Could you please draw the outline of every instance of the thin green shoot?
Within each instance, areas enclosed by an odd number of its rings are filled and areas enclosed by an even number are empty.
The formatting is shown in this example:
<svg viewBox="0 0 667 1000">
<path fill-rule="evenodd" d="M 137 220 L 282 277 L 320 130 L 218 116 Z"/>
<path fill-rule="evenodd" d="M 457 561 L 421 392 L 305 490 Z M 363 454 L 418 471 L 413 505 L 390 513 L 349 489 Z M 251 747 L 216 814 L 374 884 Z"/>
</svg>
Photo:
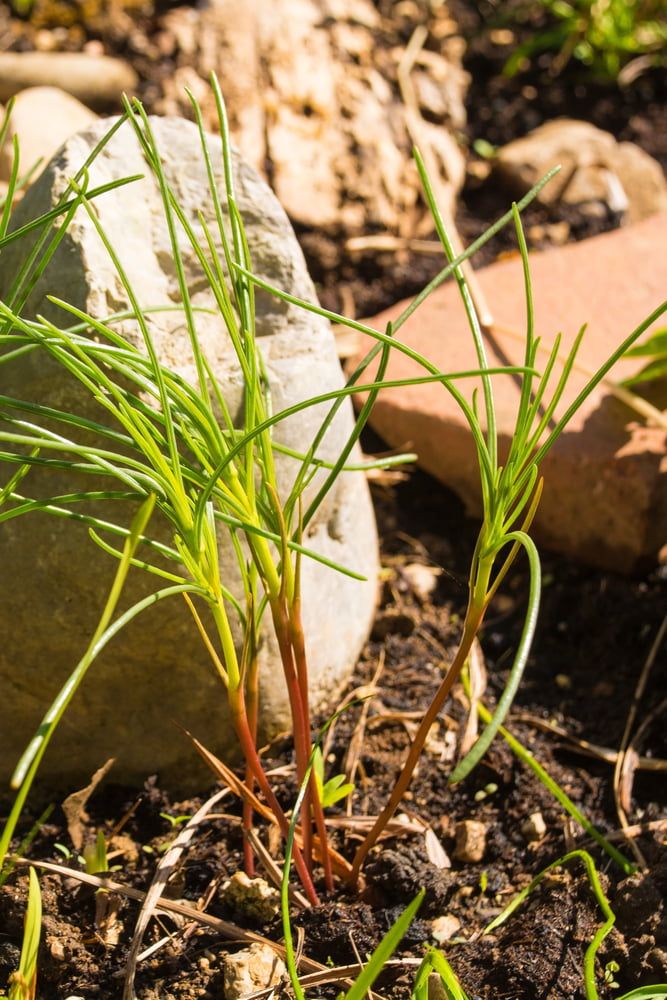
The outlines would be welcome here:
<svg viewBox="0 0 667 1000">
<path fill-rule="evenodd" d="M 583 863 L 594 897 L 603 914 L 604 922 L 596 932 L 586 949 L 584 957 L 584 987 L 587 1000 L 599 1000 L 595 974 L 595 963 L 600 947 L 614 925 L 616 917 L 603 890 L 595 864 L 589 853 L 584 850 L 574 850 L 553 862 L 540 872 L 483 931 L 484 935 L 491 933 L 504 923 L 525 901 L 539 885 L 549 872 L 577 860 Z M 639 988 L 623 995 L 617 1000 L 649 1000 L 667 995 L 667 984 L 658 984 Z"/>
<path fill-rule="evenodd" d="M 616 919 L 601 885 L 598 873 L 592 858 L 585 850 L 574 850 L 550 864 L 537 875 L 484 930 L 482 934 L 488 934 L 503 924 L 538 886 L 547 874 L 554 869 L 565 865 L 572 861 L 581 861 L 585 867 L 592 891 L 605 919 L 603 924 L 596 932 L 586 950 L 584 958 L 584 986 L 587 1000 L 598 1000 L 599 996 L 595 981 L 595 962 L 599 948 L 611 930 Z"/>
<path fill-rule="evenodd" d="M 26 857 L 31 846 L 52 813 L 54 809 L 54 804 L 50 803 L 42 812 L 23 838 L 18 846 L 16 853 L 16 857 Z M 0 871 L 0 886 L 4 885 L 15 869 L 16 865 L 13 861 L 9 861 Z"/>
<path fill-rule="evenodd" d="M 469 1000 L 468 994 L 464 990 L 446 957 L 442 952 L 435 948 L 429 948 L 418 970 L 412 992 L 412 1000 L 429 1000 L 430 995 L 429 984 L 429 978 L 433 973 L 438 974 L 444 995 L 445 1000 Z"/>
<path fill-rule="evenodd" d="M 653 985 L 640 987 L 629 992 L 620 997 L 615 1000 L 658 1000 L 658 998 L 667 996 L 667 984 L 657 984 Z"/>
<path fill-rule="evenodd" d="M 9 981 L 8 1000 L 35 1000 L 36 993 L 38 954 L 41 935 L 42 909 L 41 892 L 38 879 L 34 869 L 30 867 L 29 878 L 28 899 L 25 917 L 23 940 L 18 970 L 10 975 Z"/>
<path fill-rule="evenodd" d="M 386 963 L 396 951 L 421 905 L 426 891 L 422 889 L 395 921 L 373 952 L 363 970 L 345 994 L 345 1000 L 364 1000 L 375 981 L 382 972 Z"/>
<path fill-rule="evenodd" d="M 109 866 L 107 856 L 107 849 L 105 836 L 103 830 L 99 829 L 96 834 L 95 839 L 89 844 L 84 847 L 83 855 L 85 871 L 90 875 L 101 874 L 109 871 Z"/>
<path fill-rule="evenodd" d="M 122 115 L 95 146 L 80 169 L 66 188 L 57 205 L 50 211 L 11 232 L 5 232 L 0 239 L 0 251 L 9 244 L 35 231 L 37 237 L 21 266 L 16 269 L 6 295 L 8 304 L 20 312 L 27 301 L 39 278 L 48 266 L 66 233 L 77 209 L 81 203 L 80 195 L 70 198 L 70 194 L 77 188 L 85 191 L 88 170 L 124 121 Z M 140 174 L 108 182 L 88 192 L 90 200 L 140 179 Z M 3 224 L 8 228 L 11 203 L 8 199 L 9 208 L 5 219 L 3 214 Z M 55 230 L 50 230 L 50 223 L 62 218 Z M 18 159 L 18 147 L 15 145 L 14 168 Z"/>
<path fill-rule="evenodd" d="M 636 866 L 599 832 L 540 763 L 535 758 L 531 752 L 511 733 L 506 728 L 501 726 L 498 731 L 517 758 L 531 769 L 543 785 L 563 807 L 566 811 L 583 829 L 628 876 L 636 871 Z M 488 725 L 492 717 L 490 711 L 479 701 L 477 707 L 478 714 L 484 723 Z"/>
<path fill-rule="evenodd" d="M 655 332 L 645 341 L 629 349 L 626 353 L 625 357 L 640 357 L 648 359 L 644 367 L 632 376 L 623 379 L 621 384 L 625 386 L 631 386 L 665 377 L 667 373 L 667 328 L 663 327 Z"/>
</svg>

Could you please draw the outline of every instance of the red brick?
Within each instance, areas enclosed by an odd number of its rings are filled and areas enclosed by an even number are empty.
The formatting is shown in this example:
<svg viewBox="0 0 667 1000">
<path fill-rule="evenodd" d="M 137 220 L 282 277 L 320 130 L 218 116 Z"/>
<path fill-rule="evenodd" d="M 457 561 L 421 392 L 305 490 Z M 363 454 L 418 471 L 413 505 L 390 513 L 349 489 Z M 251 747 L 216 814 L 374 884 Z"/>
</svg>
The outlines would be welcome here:
<svg viewBox="0 0 667 1000">
<path fill-rule="evenodd" d="M 603 567 L 628 572 L 655 558 L 667 539 L 667 436 L 663 430 L 646 426 L 638 415 L 621 403 L 601 384 L 580 410 L 543 463 L 545 489 L 532 534 L 542 545 Z M 577 360 L 589 369 L 596 370 L 633 329 L 664 300 L 667 290 L 666 213 L 635 225 L 582 242 L 530 255 L 537 333 L 549 346 L 561 331 L 565 350 L 583 324 L 589 325 Z M 418 453 L 420 465 L 459 494 L 472 514 L 480 513 L 479 475 L 471 435 L 460 409 L 440 384 L 383 390 L 378 399 L 370 423 L 392 447 L 411 447 Z M 442 370 L 452 372 L 476 366 L 475 355 L 458 289 L 449 281 L 426 301 L 400 331 L 400 338 L 434 362 Z M 525 332 L 525 302 L 521 262 L 518 256 L 495 263 L 477 272 L 498 328 L 487 342 L 489 364 L 523 363 L 523 344 L 502 332 L 503 327 Z M 504 375 L 493 377 L 501 454 L 510 442 L 519 396 L 516 379 Z M 393 352 L 387 378 L 404 378 L 417 373 L 417 365 L 398 352 Z M 582 387 L 586 378 L 574 371 L 558 412 L 562 411 Z M 406 303 L 400 303 L 370 321 L 378 330 L 397 317 Z M 638 368 L 638 361 L 622 361 L 611 373 L 617 379 Z M 667 404 L 667 386 L 664 381 L 657 389 L 662 398 L 654 400 L 664 409 Z M 475 382 L 461 383 L 469 399 Z M 544 366 L 545 355 L 539 353 L 537 368 Z M 667 325 L 664 315 L 654 328 Z"/>
</svg>

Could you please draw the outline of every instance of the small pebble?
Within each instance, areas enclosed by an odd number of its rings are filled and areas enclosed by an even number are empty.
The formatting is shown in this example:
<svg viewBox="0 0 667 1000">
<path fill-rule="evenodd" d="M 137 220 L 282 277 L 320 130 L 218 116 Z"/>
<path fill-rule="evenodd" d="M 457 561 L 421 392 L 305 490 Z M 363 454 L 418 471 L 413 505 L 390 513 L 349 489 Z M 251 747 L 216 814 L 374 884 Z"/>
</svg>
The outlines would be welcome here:
<svg viewBox="0 0 667 1000">
<path fill-rule="evenodd" d="M 36 51 L 42 52 L 53 51 L 57 45 L 57 41 L 52 32 L 46 29 L 38 29 L 33 36 L 33 44 Z"/>
<path fill-rule="evenodd" d="M 52 958 L 57 961 L 64 961 L 66 957 L 65 948 L 64 944 L 60 940 L 56 939 L 49 944 L 49 950 Z"/>
<path fill-rule="evenodd" d="M 124 92 L 132 93 L 137 88 L 138 78 L 136 72 L 125 60 L 106 56 L 92 55 L 82 52 L 6 52 L 0 53 L 0 100 L 4 100 L 26 88 L 38 86 L 58 86 L 88 106 L 100 105 L 105 106 L 118 102 Z"/>
<path fill-rule="evenodd" d="M 436 918 L 432 922 L 432 936 L 435 941 L 442 944 L 451 939 L 461 928 L 461 922 L 454 914 L 447 914 Z"/>
<path fill-rule="evenodd" d="M 481 861 L 484 855 L 486 847 L 486 835 L 487 829 L 486 824 L 475 820 L 465 820 L 457 823 L 455 830 L 456 845 L 453 856 L 458 860 L 465 862 L 474 863 Z"/>
<path fill-rule="evenodd" d="M 530 815 L 526 821 L 522 824 L 521 829 L 522 834 L 528 842 L 536 842 L 542 840 L 546 833 L 547 829 L 545 821 L 540 811 Z"/>
<path fill-rule="evenodd" d="M 515 36 L 512 30 L 505 28 L 499 28 L 497 29 L 492 29 L 488 35 L 490 41 L 496 45 L 509 45 L 513 44 L 515 40 Z"/>
<path fill-rule="evenodd" d="M 417 563 L 409 563 L 402 567 L 402 573 L 407 578 L 415 593 L 422 600 L 426 600 L 435 589 L 437 585 L 438 577 L 442 574 L 442 570 L 438 567 L 425 565 Z"/>
<path fill-rule="evenodd" d="M 571 230 L 570 224 L 566 221 L 562 221 L 553 223 L 547 226 L 547 232 L 550 242 L 555 245 L 560 246 L 568 242 Z"/>
</svg>

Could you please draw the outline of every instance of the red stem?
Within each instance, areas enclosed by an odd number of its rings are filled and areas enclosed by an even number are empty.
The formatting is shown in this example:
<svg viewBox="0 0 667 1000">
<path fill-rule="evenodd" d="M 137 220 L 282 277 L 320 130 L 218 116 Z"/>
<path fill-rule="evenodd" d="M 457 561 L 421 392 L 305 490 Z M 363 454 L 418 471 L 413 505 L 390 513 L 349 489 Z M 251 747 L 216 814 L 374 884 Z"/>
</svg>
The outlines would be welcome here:
<svg viewBox="0 0 667 1000">
<path fill-rule="evenodd" d="M 305 730 L 308 735 L 308 758 L 311 751 L 311 733 L 307 660 L 304 635 L 301 617 L 301 601 L 297 597 L 293 602 L 290 623 L 290 635 L 295 661 L 304 714 L 304 724 Z M 333 891 L 333 876 L 323 809 L 314 773 L 311 771 L 309 786 L 313 815 L 322 850 L 322 862 L 324 870 L 326 887 L 329 891 Z"/>
<path fill-rule="evenodd" d="M 230 702 L 233 724 L 248 766 L 250 767 L 266 800 L 278 823 L 285 841 L 289 835 L 289 823 L 273 791 L 263 770 L 249 727 L 244 701 L 243 691 L 239 689 L 235 692 L 230 692 Z M 312 905 L 319 905 L 319 900 L 309 870 L 305 863 L 302 852 L 296 843 L 293 844 L 293 854 L 295 865 L 305 891 Z"/>
<path fill-rule="evenodd" d="M 310 731 L 308 725 L 307 709 L 304 705 L 301 688 L 295 663 L 294 651 L 290 639 L 290 631 L 288 617 L 283 598 L 272 604 L 272 613 L 286 681 L 294 729 L 294 741 L 298 782 L 300 787 L 307 772 L 310 750 Z M 312 828 L 311 821 L 312 787 L 310 782 L 303 801 L 302 824 L 303 850 L 308 868 L 312 873 Z"/>
<path fill-rule="evenodd" d="M 480 626 L 483 615 L 483 610 L 466 621 L 462 638 L 455 657 L 427 711 L 412 742 L 408 756 L 387 804 L 355 854 L 349 880 L 354 884 L 358 881 L 362 866 L 369 852 L 394 814 L 410 784 L 417 764 L 430 730 L 442 708 L 451 689 L 458 678 L 469 654 L 474 639 Z"/>
<path fill-rule="evenodd" d="M 258 699 L 258 668 L 257 657 L 253 653 L 248 667 L 246 688 L 247 696 L 247 723 L 254 746 L 257 745 Z M 255 859 L 251 844 L 245 836 L 243 845 L 245 872 L 251 879 L 255 874 Z M 253 808 L 250 801 L 243 800 L 242 828 L 245 835 L 252 829 L 253 818 Z M 254 791 L 255 779 L 251 766 L 246 762 L 245 783 L 249 790 Z"/>
</svg>

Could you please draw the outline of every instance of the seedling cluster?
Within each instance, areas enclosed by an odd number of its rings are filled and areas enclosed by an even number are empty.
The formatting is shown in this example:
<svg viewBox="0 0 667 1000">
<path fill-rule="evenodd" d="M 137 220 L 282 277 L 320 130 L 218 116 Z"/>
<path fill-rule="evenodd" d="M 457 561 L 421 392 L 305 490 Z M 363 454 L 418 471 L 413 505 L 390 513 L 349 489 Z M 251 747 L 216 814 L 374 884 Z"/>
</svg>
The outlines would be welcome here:
<svg viewBox="0 0 667 1000">
<path fill-rule="evenodd" d="M 537 621 L 541 584 L 539 555 L 529 532 L 542 492 L 540 464 L 579 407 L 614 364 L 667 307 L 661 305 L 613 353 L 561 416 L 557 411 L 584 332 L 580 331 L 559 376 L 555 377 L 559 340 L 539 371 L 527 251 L 519 213 L 538 192 L 541 184 L 462 255 L 456 257 L 418 151 L 416 162 L 447 265 L 393 324 L 381 331 L 300 300 L 255 275 L 235 192 L 225 108 L 216 79 L 212 80 L 220 122 L 224 198 L 219 194 L 213 155 L 197 103 L 192 99 L 216 222 L 214 233 L 202 217 L 195 230 L 167 181 L 148 117 L 138 101 L 126 101 L 123 114 L 80 169 L 57 207 L 18 232 L 9 232 L 12 196 L 20 181 L 18 151 L 0 225 L 0 250 L 30 229 L 40 234 L 0 308 L 1 366 L 29 352 L 42 352 L 72 375 L 100 408 L 96 421 L 34 402 L 0 396 L 0 458 L 7 472 L 0 490 L 0 522 L 33 512 L 87 523 L 92 543 L 116 561 L 116 572 L 96 630 L 87 649 L 40 724 L 14 773 L 15 805 L 0 837 L 0 866 L 8 877 L 11 843 L 29 791 L 53 733 L 99 653 L 120 630 L 158 600 L 184 600 L 220 679 L 246 767 L 243 781 L 195 741 L 203 756 L 243 799 L 246 867 L 253 871 L 252 829 L 257 812 L 279 827 L 284 839 L 283 916 L 288 964 L 296 996 L 303 996 L 291 940 L 288 887 L 292 857 L 306 897 L 317 904 L 315 869 L 320 864 L 327 890 L 337 877 L 353 888 L 361 880 L 364 863 L 407 791 L 431 727 L 463 672 L 493 595 L 519 555 L 525 552 L 530 570 L 530 591 L 523 629 L 507 684 L 493 716 L 477 706 L 486 728 L 451 774 L 452 783 L 465 779 L 500 733 L 518 756 L 529 754 L 502 728 L 530 652 Z M 329 846 L 324 811 L 354 790 L 341 775 L 326 776 L 319 738 L 314 738 L 309 706 L 308 641 L 302 622 L 301 568 L 304 559 L 327 560 L 304 543 L 306 529 L 337 478 L 355 466 L 354 448 L 382 387 L 435 381 L 456 398 L 469 425 L 477 453 L 484 512 L 469 575 L 469 597 L 458 650 L 418 729 L 390 799 L 350 861 Z M 180 305 L 198 377 L 191 385 L 161 362 L 151 335 L 149 316 L 96 213 L 95 200 L 134 177 L 90 188 L 89 168 L 118 128 L 132 128 L 159 188 L 179 289 Z M 273 414 L 264 364 L 255 333 L 255 288 L 369 335 L 376 343 L 343 386 Z M 527 319 L 523 365 L 489 368 L 477 315 L 460 265 L 508 221 L 514 224 L 523 261 Z M 79 210 L 87 214 L 114 265 L 128 301 L 125 312 L 96 317 L 56 297 L 49 300 L 62 310 L 62 324 L 23 315 L 25 303 Z M 266 618 L 277 640 L 291 710 L 299 797 L 290 814 L 280 805 L 257 748 L 259 635 Z M 477 368 L 464 372 L 443 372 L 396 337 L 401 327 L 431 292 L 452 275 L 458 284 L 476 350 Z M 196 257 L 232 345 L 244 382 L 242 427 L 237 427 L 202 347 L 181 248 L 183 236 Z M 280 493 L 276 474 L 274 428 L 287 417 L 326 403 L 327 413 L 307 452 L 299 456 L 292 487 Z M 492 380 L 509 375 L 521 379 L 521 395 L 509 452 L 501 461 Z M 39 466 L 95 476 L 96 487 L 38 500 L 29 494 L 31 470 Z M 10 991 L 11 1000 L 34 996 L 38 884 L 32 868 L 25 955 Z M 419 896 L 398 920 L 346 996 L 351 1000 L 363 997 L 398 944 L 421 901 Z M 350 435 L 335 462 L 323 462 L 317 451 L 339 408 L 355 393 L 363 400 Z M 443 955 L 431 950 L 417 974 L 413 997 L 425 999 L 429 972 L 440 975 L 447 997 L 466 997 Z M 578 851 L 554 864 L 581 858 L 607 921 L 588 950 L 585 973 L 588 996 L 595 997 L 594 952 L 611 926 L 610 911 L 589 857 Z M 152 576 L 154 593 L 118 614 L 119 599 L 132 566 Z M 135 511 L 130 525 L 90 514 L 88 503 L 132 501 Z M 386 378 L 392 350 L 404 351 L 424 373 L 401 381 Z M 226 532 L 238 566 L 238 588 L 220 577 L 219 532 Z M 578 822 L 587 822 L 547 775 L 536 772 Z M 137 325 L 142 349 L 122 338 L 116 326 L 131 319 Z M 167 542 L 151 533 L 154 510 L 170 528 Z M 627 872 L 632 866 L 599 833 L 595 838 Z M 506 917 L 539 882 L 540 876 L 492 926 Z M 460 386 L 471 380 L 480 386 L 469 399 Z M 305 491 L 317 477 L 315 497 L 305 503 Z M 351 573 L 345 566 L 330 564 L 331 573 Z M 95 857 L 107 856 L 98 838 Z"/>
</svg>

